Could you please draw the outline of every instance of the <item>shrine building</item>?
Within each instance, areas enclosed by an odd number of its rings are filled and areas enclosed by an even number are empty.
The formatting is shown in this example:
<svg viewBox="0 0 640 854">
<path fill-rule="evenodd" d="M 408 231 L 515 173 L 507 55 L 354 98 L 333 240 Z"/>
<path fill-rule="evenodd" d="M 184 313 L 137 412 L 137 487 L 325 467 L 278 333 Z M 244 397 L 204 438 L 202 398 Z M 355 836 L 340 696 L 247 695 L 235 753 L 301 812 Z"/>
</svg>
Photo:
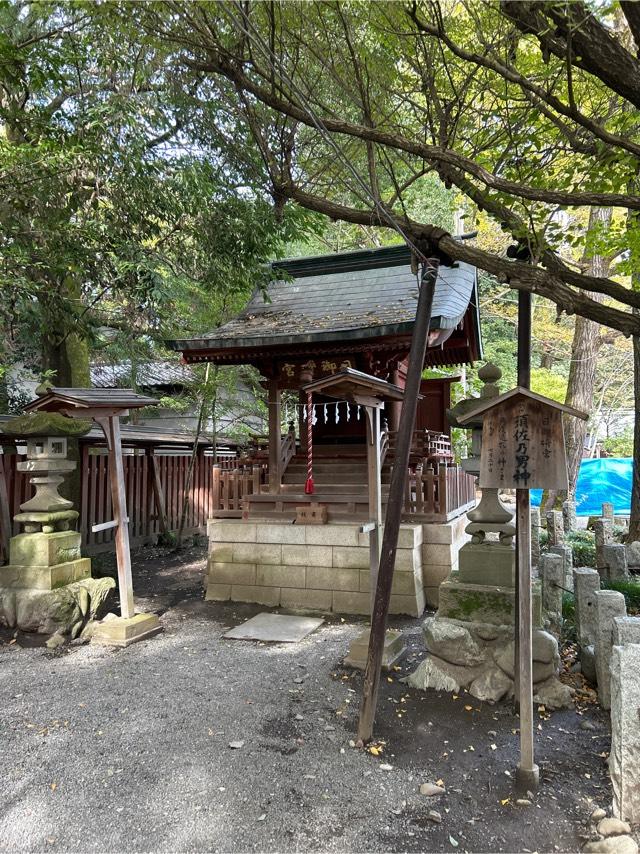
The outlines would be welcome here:
<svg viewBox="0 0 640 854">
<path fill-rule="evenodd" d="M 207 599 L 253 602 L 290 608 L 365 614 L 369 612 L 369 538 L 365 525 L 372 520 L 375 489 L 367 411 L 378 410 L 381 427 L 377 435 L 378 485 L 383 512 L 389 483 L 418 295 L 418 281 L 409 249 L 405 245 L 274 262 L 275 277 L 265 292 L 257 289 L 246 308 L 234 319 L 202 338 L 171 341 L 187 363 L 209 362 L 220 365 L 253 365 L 262 375 L 268 399 L 269 427 L 266 476 L 243 495 L 241 509 L 223 510 L 208 525 L 210 543 Z M 437 606 L 438 586 L 457 565 L 457 552 L 464 539 L 465 514 L 475 502 L 474 479 L 454 464 L 446 411 L 450 406 L 450 384 L 461 378 L 454 368 L 479 360 L 482 350 L 475 267 L 462 263 L 440 267 L 434 296 L 425 368 L 454 369 L 441 377 L 422 381 L 411 450 L 390 612 L 419 615 L 427 604 Z M 323 524 L 308 524 L 311 509 Z M 336 382 L 319 382 L 336 374 Z"/>
</svg>

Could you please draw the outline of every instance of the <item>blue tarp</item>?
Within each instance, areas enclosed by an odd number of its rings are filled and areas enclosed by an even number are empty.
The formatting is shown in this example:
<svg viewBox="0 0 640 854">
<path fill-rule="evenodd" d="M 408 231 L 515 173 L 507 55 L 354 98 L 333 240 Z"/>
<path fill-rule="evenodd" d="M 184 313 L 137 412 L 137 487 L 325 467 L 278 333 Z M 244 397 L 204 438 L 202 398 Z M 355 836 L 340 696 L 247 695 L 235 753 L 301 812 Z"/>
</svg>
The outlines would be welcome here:
<svg viewBox="0 0 640 854">
<path fill-rule="evenodd" d="M 600 515 L 602 502 L 609 502 L 613 504 L 615 514 L 620 515 L 630 515 L 632 479 L 632 458 L 604 458 L 583 460 L 581 464 L 576 491 L 577 515 L 583 516 Z M 540 506 L 542 490 L 531 490 L 531 506 Z"/>
</svg>

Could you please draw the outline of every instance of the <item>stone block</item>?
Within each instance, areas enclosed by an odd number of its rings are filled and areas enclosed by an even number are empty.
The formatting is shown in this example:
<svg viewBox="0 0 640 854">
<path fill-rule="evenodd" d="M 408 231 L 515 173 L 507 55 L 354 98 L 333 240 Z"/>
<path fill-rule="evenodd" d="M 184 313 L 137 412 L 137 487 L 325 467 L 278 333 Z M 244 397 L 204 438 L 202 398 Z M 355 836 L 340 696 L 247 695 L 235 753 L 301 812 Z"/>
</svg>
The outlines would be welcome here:
<svg viewBox="0 0 640 854">
<path fill-rule="evenodd" d="M 369 568 L 370 563 L 368 547 L 358 547 L 334 546 L 332 562 L 334 567 L 357 568 Z"/>
<path fill-rule="evenodd" d="M 609 764 L 613 790 L 613 814 L 618 818 L 634 824 L 640 822 L 640 727 L 638 723 L 638 709 L 640 709 L 640 644 L 628 644 L 624 646 L 614 646 L 612 650 L 611 667 L 611 715 L 612 737 Z"/>
<path fill-rule="evenodd" d="M 565 534 L 576 530 L 577 526 L 576 503 L 573 499 L 568 499 L 562 504 L 563 523 Z"/>
<path fill-rule="evenodd" d="M 640 644 L 640 617 L 622 616 L 620 617 L 615 617 L 613 621 L 613 646 L 623 646 L 627 644 Z"/>
<path fill-rule="evenodd" d="M 307 566 L 306 569 L 306 586 L 311 589 L 330 590 L 349 591 L 358 592 L 360 589 L 360 574 L 361 570 L 345 568 Z"/>
<path fill-rule="evenodd" d="M 256 523 L 256 541 L 261 543 L 289 545 L 292 544 L 299 544 L 304 545 L 306 541 L 305 536 L 305 527 L 289 523 L 287 524 L 272 524 Z"/>
<path fill-rule="evenodd" d="M 601 580 L 597 570 L 589 568 L 578 568 L 573 570 L 574 586 L 575 614 L 577 638 L 579 645 L 583 647 L 594 644 L 595 640 L 595 622 L 596 618 L 595 595 L 600 589 Z"/>
<path fill-rule="evenodd" d="M 0 567 L 0 587 L 22 589 L 45 590 L 53 590 L 83 579 L 91 578 L 91 560 L 87 558 L 81 558 L 65 563 L 60 563 L 50 566 L 29 566 L 11 565 Z"/>
<path fill-rule="evenodd" d="M 281 607 L 295 609 L 321 611 L 325 612 L 331 610 L 332 604 L 332 591 L 328 590 L 319 590 L 296 588 L 287 588 L 283 587 L 281 591 L 280 603 Z"/>
<path fill-rule="evenodd" d="M 233 543 L 219 543 L 215 541 L 210 541 L 208 552 L 210 560 L 219 563 L 231 563 L 233 560 Z"/>
<path fill-rule="evenodd" d="M 423 586 L 426 602 L 431 608 L 437 608 L 439 604 L 439 590 L 441 583 L 447 579 L 453 570 L 453 567 L 446 565 L 439 565 L 432 564 L 423 566 L 422 570 Z"/>
<path fill-rule="evenodd" d="M 208 566 L 208 583 L 221 584 L 245 584 L 252 585 L 256 583 L 256 565 L 249 563 L 237 563 L 219 562 L 210 560 Z"/>
<path fill-rule="evenodd" d="M 539 563 L 540 553 L 540 533 L 541 529 L 540 508 L 538 507 L 531 507 L 530 510 L 531 532 L 531 561 L 533 567 L 537 567 Z"/>
<path fill-rule="evenodd" d="M 334 590 L 333 594 L 332 610 L 337 613 L 350 614 L 363 614 L 368 615 L 370 612 L 370 597 L 368 593 L 340 591 Z"/>
<path fill-rule="evenodd" d="M 282 545 L 282 563 L 286 565 L 290 565 L 330 566 L 333 558 L 333 551 L 331 546 L 288 545 Z"/>
<path fill-rule="evenodd" d="M 403 595 L 416 595 L 416 591 L 422 588 L 421 578 L 408 573 L 394 573 L 392 584 L 392 594 Z M 359 570 L 360 578 L 360 586 L 359 588 L 361 592 L 370 592 L 370 572 L 367 570 Z"/>
<path fill-rule="evenodd" d="M 604 545 L 612 542 L 612 523 L 611 519 L 602 518 L 594 520 L 594 533 L 596 557 L 596 568 L 602 572 L 606 567 L 603 551 Z"/>
<path fill-rule="evenodd" d="M 130 618 L 117 617 L 110 620 L 101 622 L 96 625 L 91 638 L 91 643 L 121 647 L 126 647 L 134 643 L 148 638 L 162 631 L 162 627 L 156 614 L 148 613 L 139 613 Z"/>
<path fill-rule="evenodd" d="M 239 563 L 267 564 L 282 565 L 282 546 L 275 544 L 247 543 L 233 543 L 233 561 Z"/>
<path fill-rule="evenodd" d="M 459 571 L 458 575 L 461 582 L 504 587 L 513 587 L 515 582 L 515 547 L 502 545 L 496 542 L 486 541 L 479 544 L 467 543 L 458 552 Z"/>
<path fill-rule="evenodd" d="M 580 647 L 579 656 L 581 671 L 585 679 L 592 685 L 597 685 L 597 677 L 595 653 L 593 645 L 589 645 Z"/>
<path fill-rule="evenodd" d="M 205 600 L 212 601 L 226 601 L 231 599 L 231 591 L 232 587 L 231 584 L 217 583 L 212 583 L 210 580 L 207 584 L 205 596 Z"/>
<path fill-rule="evenodd" d="M 422 560 L 423 564 L 451 565 L 453 561 L 457 558 L 458 550 L 457 546 L 453 544 L 443 544 L 423 543 L 422 548 Z"/>
<path fill-rule="evenodd" d="M 81 558 L 81 536 L 79 532 L 71 531 L 62 531 L 51 533 L 38 533 L 20 534 L 10 539 L 10 556 L 9 563 L 13 565 L 30 566 L 51 566 L 72 561 Z"/>
<path fill-rule="evenodd" d="M 386 630 L 381 668 L 389 671 L 400 659 L 406 651 L 402 633 L 394 630 Z M 364 670 L 366 666 L 370 634 L 371 630 L 367 629 L 355 638 L 351 643 L 347 657 L 343 661 L 344 666 Z"/>
<path fill-rule="evenodd" d="M 610 590 L 600 590 L 595 593 L 595 644 L 596 668 L 598 688 L 598 700 L 603 709 L 611 709 L 610 684 L 610 666 L 613 644 L 614 617 L 626 616 L 626 606 L 624 597 L 622 593 Z"/>
<path fill-rule="evenodd" d="M 547 528 L 549 545 L 561 545 L 564 541 L 564 524 L 562 511 L 553 510 L 546 513 Z"/>
<path fill-rule="evenodd" d="M 509 625 L 514 623 L 514 589 L 463 583 L 459 581 L 456 573 L 452 573 L 449 579 L 440 585 L 438 616 L 469 622 L 478 622 L 496 625 Z M 532 587 L 532 611 L 533 627 L 541 626 L 541 593 L 539 583 L 533 582 Z"/>
<path fill-rule="evenodd" d="M 625 544 L 627 563 L 629 569 L 633 569 L 636 571 L 640 571 L 640 542 L 633 542 Z"/>
<path fill-rule="evenodd" d="M 239 585 L 233 584 L 231 591 L 231 600 L 238 602 L 246 602 L 259 604 L 274 607 L 280 605 L 280 600 L 281 592 L 280 588 L 254 585 Z"/>
<path fill-rule="evenodd" d="M 603 502 L 601 506 L 601 512 L 602 518 L 609 519 L 613 526 L 614 518 L 614 505 L 609 502 Z"/>
<path fill-rule="evenodd" d="M 207 524 L 207 533 L 209 540 L 222 542 L 243 543 L 256 543 L 256 524 L 239 519 L 238 520 L 210 519 Z"/>
<path fill-rule="evenodd" d="M 282 587 L 305 588 L 305 566 L 278 565 L 280 566 L 258 564 L 256 567 L 256 578 L 255 582 L 258 586 L 271 587 Z"/>
<path fill-rule="evenodd" d="M 328 523 L 330 524 L 319 526 L 304 526 L 306 544 L 310 545 L 357 546 L 360 525 L 352 524 Z"/>
<path fill-rule="evenodd" d="M 540 556 L 539 572 L 542 583 L 542 610 L 549 620 L 553 630 L 559 632 L 562 625 L 562 601 L 565 578 L 565 570 L 563 556 L 552 553 L 547 553 Z"/>
<path fill-rule="evenodd" d="M 485 659 L 485 653 L 476 641 L 467 627 L 451 620 L 437 617 L 428 617 L 423 623 L 423 630 L 427 652 L 451 664 L 462 666 L 473 666 L 482 663 Z"/>
<path fill-rule="evenodd" d="M 423 531 L 421 525 L 402 524 L 399 529 L 398 548 L 405 549 L 412 549 L 421 545 L 423 541 Z"/>
<path fill-rule="evenodd" d="M 562 585 L 569 591 L 573 591 L 573 554 L 570 545 L 566 544 L 560 544 L 562 545 L 550 546 L 548 550 L 548 553 L 559 555 L 562 559 L 564 568 Z"/>
<path fill-rule="evenodd" d="M 605 568 L 605 574 L 608 579 L 613 580 L 621 580 L 629 577 L 629 573 L 627 564 L 626 549 L 624 544 L 612 543 L 605 543 L 602 548 L 602 555 Z"/>
<path fill-rule="evenodd" d="M 412 595 L 391 595 L 390 602 L 389 613 L 396 614 L 409 615 L 415 617 L 421 616 L 425 608 L 425 599 L 423 590 L 420 588 Z"/>
<path fill-rule="evenodd" d="M 408 572 L 413 573 L 417 570 L 421 569 L 422 563 L 422 558 L 421 545 L 411 549 L 397 549 L 394 572 Z"/>
</svg>

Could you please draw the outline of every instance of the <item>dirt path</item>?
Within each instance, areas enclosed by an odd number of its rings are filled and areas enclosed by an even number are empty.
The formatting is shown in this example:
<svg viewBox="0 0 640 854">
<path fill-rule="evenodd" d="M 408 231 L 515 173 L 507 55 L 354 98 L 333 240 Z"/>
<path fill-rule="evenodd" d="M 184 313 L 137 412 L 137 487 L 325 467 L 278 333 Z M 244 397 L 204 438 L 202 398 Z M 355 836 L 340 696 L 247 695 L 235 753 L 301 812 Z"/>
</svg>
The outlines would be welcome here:
<svg viewBox="0 0 640 854">
<path fill-rule="evenodd" d="M 121 651 L 91 646 L 67 647 L 55 652 L 5 643 L 0 648 L 0 734 L 3 746 L 3 773 L 0 779 L 0 850 L 101 851 L 575 851 L 580 848 L 591 809 L 612 801 L 605 763 L 610 740 L 607 716 L 592 706 L 583 712 L 538 713 L 537 754 L 541 769 L 541 788 L 531 805 L 517 806 L 513 792 L 518 722 L 507 705 L 488 706 L 468 696 L 416 691 L 397 681 L 425 655 L 418 620 L 392 620 L 407 633 L 411 650 L 401 669 L 383 679 L 376 729 L 379 756 L 352 748 L 362 677 L 340 667 L 350 641 L 363 626 L 359 620 L 332 618 L 300 644 L 265 645 L 220 639 L 226 630 L 264 608 L 203 602 L 201 588 L 204 554 L 196 548 L 179 556 L 147 551 L 133 561 L 138 605 L 161 612 L 164 634 Z M 447 793 L 432 799 L 419 794 L 420 783 L 440 781 Z M 229 741 L 244 741 L 242 748 L 229 749 Z M 440 823 L 429 819 L 429 810 L 440 813 Z"/>
</svg>

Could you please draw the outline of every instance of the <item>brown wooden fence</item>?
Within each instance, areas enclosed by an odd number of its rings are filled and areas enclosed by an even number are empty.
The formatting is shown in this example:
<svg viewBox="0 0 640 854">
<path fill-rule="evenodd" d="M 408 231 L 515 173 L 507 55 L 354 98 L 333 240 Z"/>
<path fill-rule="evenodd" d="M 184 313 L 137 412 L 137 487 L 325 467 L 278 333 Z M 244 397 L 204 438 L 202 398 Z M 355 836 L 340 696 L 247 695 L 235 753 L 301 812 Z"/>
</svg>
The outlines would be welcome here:
<svg viewBox="0 0 640 854">
<path fill-rule="evenodd" d="M 136 546 L 151 542 L 164 532 L 176 532 L 179 526 L 191 453 L 156 454 L 152 448 L 123 456 L 123 462 L 131 545 Z M 241 517 L 244 496 L 259 490 L 266 477 L 264 466 L 245 467 L 237 460 L 225 460 L 223 465 L 215 464 L 212 456 L 200 452 L 196 458 L 189 493 L 185 530 L 187 534 L 205 533 L 207 520 L 217 515 Z M 92 532 L 92 526 L 113 519 L 106 453 L 91 453 L 90 447 L 84 445 L 81 450 L 81 492 L 79 526 L 84 553 L 91 555 L 109 551 L 113 548 L 114 529 Z M 3 513 L 4 522 L 0 519 L 0 544 L 3 559 L 8 560 L 8 533 L 17 534 L 20 530 L 16 525 L 7 533 L 7 519 L 19 512 L 19 505 L 33 495 L 33 488 L 29 482 L 30 474 L 19 472 L 15 465 L 25 457 L 12 453 L 1 456 L 9 513 Z"/>
<path fill-rule="evenodd" d="M 441 464 L 436 471 L 433 467 L 417 468 L 415 472 L 410 472 L 406 481 L 403 517 L 406 521 L 445 521 L 459 515 L 475 505 L 475 477 L 464 472 L 460 467 Z"/>
</svg>

